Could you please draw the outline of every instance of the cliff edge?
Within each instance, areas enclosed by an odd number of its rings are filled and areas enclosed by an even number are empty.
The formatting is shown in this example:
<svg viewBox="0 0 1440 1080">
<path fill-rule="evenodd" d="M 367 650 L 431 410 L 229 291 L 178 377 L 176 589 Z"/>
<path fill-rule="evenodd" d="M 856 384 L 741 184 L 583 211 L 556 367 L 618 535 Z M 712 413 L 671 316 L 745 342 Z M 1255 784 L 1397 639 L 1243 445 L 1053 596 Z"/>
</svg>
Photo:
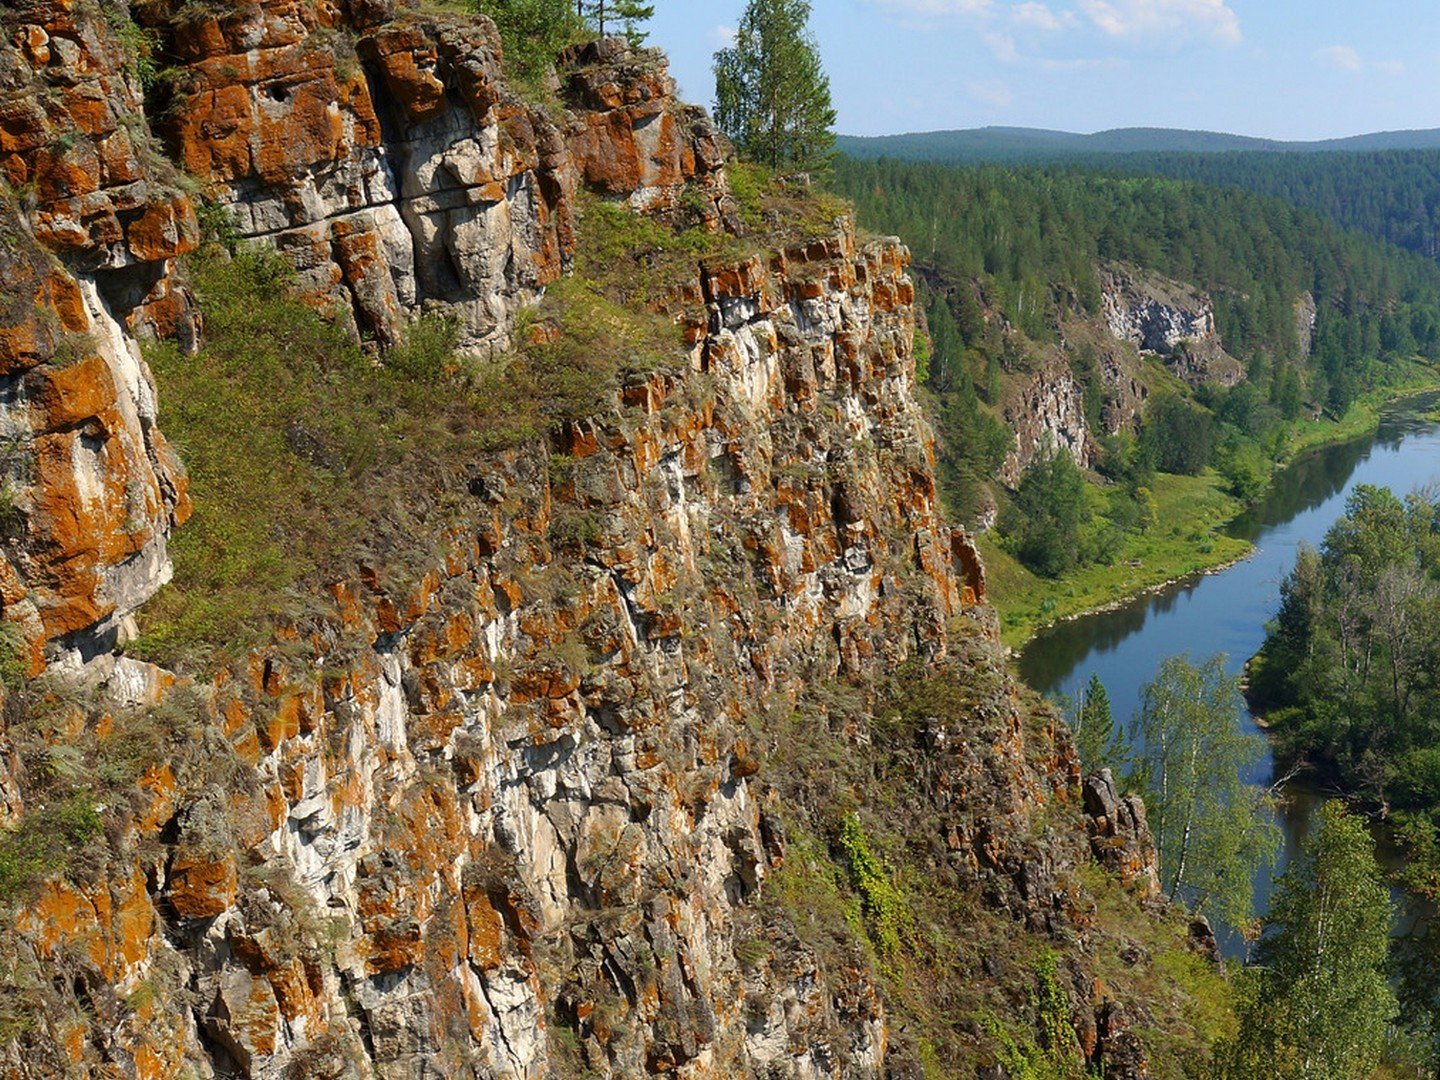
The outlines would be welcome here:
<svg viewBox="0 0 1440 1080">
<path fill-rule="evenodd" d="M 7 667 L 1 770 L 0 1070 L 17 1077 L 1016 1076 L 1026 1060 L 1120 1076 L 1175 1075 L 1200 1041 L 1179 1019 L 1214 971 L 1187 947 L 1185 925 L 1159 903 L 1143 808 L 1101 785 L 1084 791 L 1064 724 L 1006 672 L 974 545 L 940 513 L 931 433 L 914 394 L 915 297 L 899 242 L 861 236 L 843 209 L 793 186 L 732 190 L 724 147 L 702 111 L 678 103 L 660 55 L 604 40 L 567 51 L 545 102 L 509 87 L 496 31 L 487 20 L 363 1 L 120 4 L 27 0 L 7 6 L 0 58 L 1 259 L 8 287 L 0 359 L 7 452 L 1 601 L 18 662 Z M 378 369 L 425 317 L 451 328 L 457 430 L 482 424 L 495 371 L 573 373 L 575 356 L 604 355 L 580 407 L 538 406 L 545 424 L 408 480 L 384 540 L 297 581 L 295 611 L 265 622 L 265 642 L 166 667 L 127 650 L 171 571 L 168 543 L 190 514 L 224 513 L 202 454 L 192 484 L 163 434 L 169 403 L 145 356 L 164 347 L 172 365 L 213 363 L 204 279 L 186 277 L 206 225 L 208 258 L 265 244 L 286 261 L 275 275 L 294 324 L 354 345 Z M 365 501 L 378 473 L 337 468 L 322 438 L 285 427 L 286 468 L 315 470 Z M 663 331 L 644 348 L 595 322 L 612 308 L 634 309 Z M 1160 962 L 1191 980 L 1152 992 Z"/>
</svg>

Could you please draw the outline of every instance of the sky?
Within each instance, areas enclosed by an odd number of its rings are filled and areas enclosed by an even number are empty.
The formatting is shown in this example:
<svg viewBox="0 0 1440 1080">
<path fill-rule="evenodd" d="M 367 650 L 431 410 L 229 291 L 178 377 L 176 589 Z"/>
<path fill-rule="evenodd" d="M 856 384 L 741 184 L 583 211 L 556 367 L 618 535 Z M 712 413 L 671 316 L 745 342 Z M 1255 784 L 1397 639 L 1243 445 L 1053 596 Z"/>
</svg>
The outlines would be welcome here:
<svg viewBox="0 0 1440 1080">
<path fill-rule="evenodd" d="M 1384 130 L 1440 127 L 1440 7 L 1435 0 L 906 0 L 813 0 L 811 23 L 829 77 L 840 133 L 866 135 L 1003 125 L 1087 132 L 1129 126 L 1192 128 L 1284 139 L 1320 139 Z M 656 0 L 650 40 L 671 54 L 672 70 L 688 100 L 710 105 L 713 97 L 712 55 L 734 34 L 745 0 Z"/>
</svg>

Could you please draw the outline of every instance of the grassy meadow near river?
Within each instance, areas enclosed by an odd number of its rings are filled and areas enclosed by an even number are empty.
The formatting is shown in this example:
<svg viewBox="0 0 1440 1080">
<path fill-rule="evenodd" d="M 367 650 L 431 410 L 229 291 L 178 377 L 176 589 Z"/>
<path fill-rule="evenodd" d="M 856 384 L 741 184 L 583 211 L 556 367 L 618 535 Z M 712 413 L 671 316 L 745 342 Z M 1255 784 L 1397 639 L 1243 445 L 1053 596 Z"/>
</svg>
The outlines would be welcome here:
<svg viewBox="0 0 1440 1080">
<path fill-rule="evenodd" d="M 1018 651 L 1044 627 L 1108 607 L 1178 580 L 1225 567 L 1250 554 L 1251 543 L 1228 534 L 1227 528 L 1248 504 L 1227 490 L 1227 480 L 1212 468 L 1195 477 L 1157 473 L 1149 487 L 1154 498 L 1154 523 L 1144 532 L 1127 534 L 1122 552 L 1112 563 L 1082 566 L 1058 578 L 1043 578 L 1025 567 L 989 532 L 978 541 L 986 565 L 990 600 L 1000 612 L 1004 644 Z M 1402 385 L 1367 394 L 1355 403 L 1341 420 L 1302 420 L 1295 424 L 1285 451 L 1273 467 L 1276 472 L 1305 453 L 1367 435 L 1377 429 L 1381 408 L 1388 402 L 1440 387 L 1440 372 L 1418 364 Z"/>
</svg>

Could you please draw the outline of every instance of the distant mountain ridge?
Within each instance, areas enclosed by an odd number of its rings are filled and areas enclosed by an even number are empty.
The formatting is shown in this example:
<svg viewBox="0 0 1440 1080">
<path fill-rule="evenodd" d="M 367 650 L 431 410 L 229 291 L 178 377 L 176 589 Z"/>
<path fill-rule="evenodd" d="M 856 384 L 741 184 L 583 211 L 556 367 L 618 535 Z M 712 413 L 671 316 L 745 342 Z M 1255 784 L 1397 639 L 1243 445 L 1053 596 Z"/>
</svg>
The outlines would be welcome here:
<svg viewBox="0 0 1440 1080">
<path fill-rule="evenodd" d="M 1290 152 L 1356 152 L 1440 149 L 1440 129 L 1378 132 L 1318 141 L 1285 141 L 1206 131 L 1142 127 L 1114 129 L 1088 134 L 1022 127 L 988 127 L 868 137 L 842 135 L 836 140 L 840 151 L 862 160 L 882 157 L 950 163 L 970 163 L 1043 160 L 1098 155 L 1137 153 Z"/>
</svg>

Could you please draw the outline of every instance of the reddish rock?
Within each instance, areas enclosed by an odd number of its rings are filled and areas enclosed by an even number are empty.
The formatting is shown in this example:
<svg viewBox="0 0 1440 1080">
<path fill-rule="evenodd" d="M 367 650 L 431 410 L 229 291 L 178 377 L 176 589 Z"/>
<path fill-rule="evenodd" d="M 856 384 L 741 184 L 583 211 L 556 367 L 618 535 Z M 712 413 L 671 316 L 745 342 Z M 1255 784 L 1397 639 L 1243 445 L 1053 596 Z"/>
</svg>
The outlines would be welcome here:
<svg viewBox="0 0 1440 1080">
<path fill-rule="evenodd" d="M 217 857 L 181 848 L 172 857 L 169 869 L 169 899 L 177 914 L 185 918 L 211 918 L 226 910 L 235 900 L 237 889 L 237 875 L 234 859 L 228 856 Z"/>
</svg>

